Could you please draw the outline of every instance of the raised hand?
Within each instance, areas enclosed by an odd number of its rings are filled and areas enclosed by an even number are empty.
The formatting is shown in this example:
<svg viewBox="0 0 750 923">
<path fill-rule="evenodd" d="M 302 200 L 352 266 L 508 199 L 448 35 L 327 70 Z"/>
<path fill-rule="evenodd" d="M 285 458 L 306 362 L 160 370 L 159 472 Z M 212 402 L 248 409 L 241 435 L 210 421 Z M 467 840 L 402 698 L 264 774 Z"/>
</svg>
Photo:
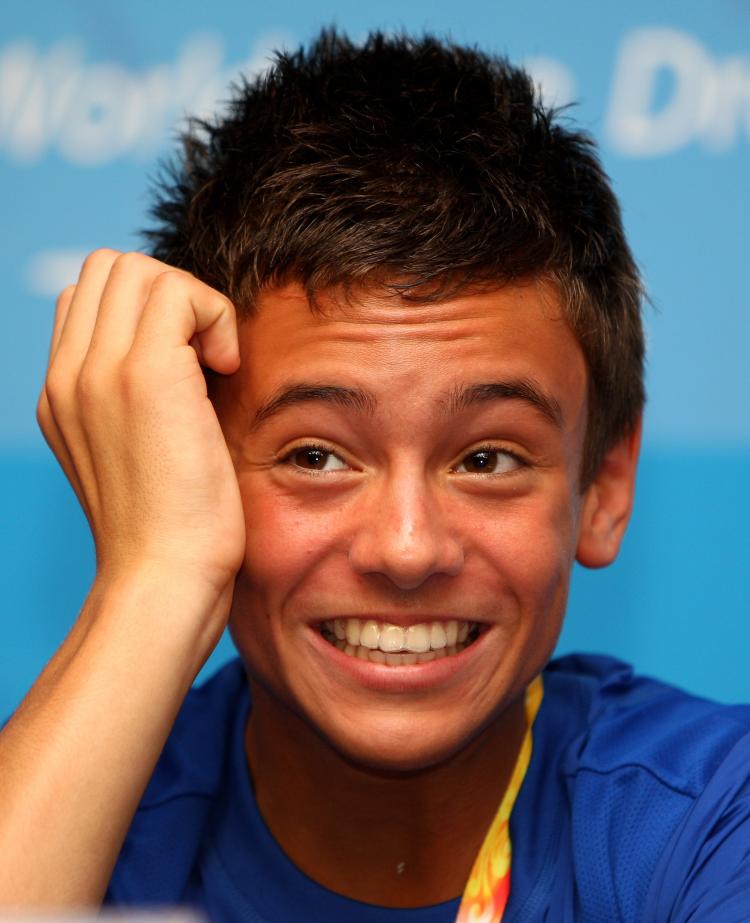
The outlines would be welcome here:
<svg viewBox="0 0 750 923">
<path fill-rule="evenodd" d="M 58 302 L 47 376 L 38 406 L 39 423 L 83 505 L 96 542 L 98 575 L 71 632 L 0 735 L 0 907 L 79 907 L 100 902 L 129 824 L 188 689 L 218 639 L 228 617 L 236 573 L 244 555 L 245 527 L 237 480 L 200 365 L 228 375 L 240 366 L 235 311 L 227 299 L 190 275 L 142 255 L 100 250 L 88 257 L 77 284 L 64 291 Z"/>
<path fill-rule="evenodd" d="M 241 562 L 244 549 L 244 524 L 236 478 L 214 409 L 207 395 L 201 364 L 220 373 L 232 373 L 240 366 L 234 307 L 225 297 L 187 273 L 140 254 L 98 250 L 86 259 L 77 285 L 67 288 L 58 299 L 48 373 L 38 406 L 39 424 L 74 488 L 90 522 L 96 545 L 98 573 L 100 580 L 145 565 L 193 580 L 203 578 L 219 592 L 231 581 Z"/>
</svg>

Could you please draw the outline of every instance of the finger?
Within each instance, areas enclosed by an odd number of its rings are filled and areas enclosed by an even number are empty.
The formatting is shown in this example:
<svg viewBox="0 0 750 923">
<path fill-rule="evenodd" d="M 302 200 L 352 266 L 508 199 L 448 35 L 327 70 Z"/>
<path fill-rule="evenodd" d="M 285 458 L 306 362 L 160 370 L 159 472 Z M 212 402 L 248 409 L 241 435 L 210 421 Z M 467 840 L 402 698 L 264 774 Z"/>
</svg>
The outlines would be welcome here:
<svg viewBox="0 0 750 923">
<path fill-rule="evenodd" d="M 87 461 L 86 438 L 81 423 L 76 393 L 82 365 L 88 349 L 99 306 L 101 294 L 111 267 L 119 253 L 113 250 L 98 250 L 89 255 L 84 262 L 77 284 L 73 288 L 72 297 L 61 297 L 57 316 L 53 350 L 44 386 L 37 408 L 37 420 L 47 441 L 72 485 L 87 515 L 89 511 L 82 485 L 90 480 Z"/>
<path fill-rule="evenodd" d="M 44 386 L 39 398 L 36 415 L 38 424 L 45 439 L 58 461 L 73 489 L 85 513 L 90 520 L 90 511 L 72 458 L 52 411 L 46 388 Z"/>
<path fill-rule="evenodd" d="M 240 362 L 236 315 L 233 305 L 226 297 L 188 274 L 178 271 L 167 271 L 160 274 L 153 282 L 134 341 L 134 350 L 163 350 L 197 341 L 199 353 L 205 366 L 223 374 L 230 374 L 236 371 Z"/>
<path fill-rule="evenodd" d="M 92 252 L 85 260 L 63 324 L 53 361 L 62 363 L 74 373 L 79 368 L 89 348 L 103 290 L 113 264 L 119 255 L 118 251 L 103 249 Z"/>
<path fill-rule="evenodd" d="M 194 334 L 190 339 L 189 344 L 195 351 L 200 365 L 205 366 L 206 362 L 203 353 L 202 345 L 198 334 Z"/>
<path fill-rule="evenodd" d="M 49 350 L 48 363 L 52 361 L 57 349 L 62 331 L 75 291 L 75 285 L 70 285 L 61 292 L 56 301 L 55 314 Z"/>
<path fill-rule="evenodd" d="M 82 494 L 73 463 L 51 408 L 48 392 L 48 378 L 46 378 L 37 403 L 36 418 L 41 431 L 51 450 L 53 451 L 78 497 L 82 502 Z M 49 351 L 49 364 L 51 364 L 57 350 L 64 325 L 75 291 L 75 285 L 70 285 L 61 292 L 56 302 L 55 316 Z"/>
<path fill-rule="evenodd" d="M 120 254 L 113 263 L 103 290 L 89 349 L 89 356 L 97 361 L 117 360 L 123 358 L 131 348 L 143 309 L 155 280 L 166 271 L 180 272 L 153 258 L 141 253 L 132 252 Z M 194 278 L 187 273 L 183 274 L 188 278 Z"/>
</svg>

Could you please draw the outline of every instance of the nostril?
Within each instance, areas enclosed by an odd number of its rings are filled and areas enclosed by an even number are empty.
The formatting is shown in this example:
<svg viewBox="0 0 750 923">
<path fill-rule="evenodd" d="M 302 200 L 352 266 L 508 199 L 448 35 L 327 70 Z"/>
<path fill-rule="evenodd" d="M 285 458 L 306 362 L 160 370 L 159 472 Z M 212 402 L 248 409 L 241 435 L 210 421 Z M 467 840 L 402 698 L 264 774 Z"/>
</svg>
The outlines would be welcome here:
<svg viewBox="0 0 750 923">
<path fill-rule="evenodd" d="M 351 565 L 358 574 L 379 574 L 387 578 L 389 582 L 401 590 L 414 590 L 421 586 L 431 577 L 437 575 L 455 576 L 462 571 L 464 563 L 463 551 L 457 542 L 453 547 L 435 548 L 424 548 L 420 554 L 415 553 L 413 549 L 406 551 L 373 543 L 368 547 L 362 545 L 354 546 L 350 549 L 349 559 Z"/>
<path fill-rule="evenodd" d="M 459 535 L 449 524 L 443 514 L 440 502 L 422 476 L 415 475 L 413 463 L 409 468 L 395 471 L 385 487 L 371 498 L 371 505 L 363 509 L 349 548 L 349 558 L 352 568 L 359 574 L 382 574 L 399 590 L 414 590 L 435 574 L 454 576 L 460 572 L 464 563 L 463 545 Z"/>
</svg>

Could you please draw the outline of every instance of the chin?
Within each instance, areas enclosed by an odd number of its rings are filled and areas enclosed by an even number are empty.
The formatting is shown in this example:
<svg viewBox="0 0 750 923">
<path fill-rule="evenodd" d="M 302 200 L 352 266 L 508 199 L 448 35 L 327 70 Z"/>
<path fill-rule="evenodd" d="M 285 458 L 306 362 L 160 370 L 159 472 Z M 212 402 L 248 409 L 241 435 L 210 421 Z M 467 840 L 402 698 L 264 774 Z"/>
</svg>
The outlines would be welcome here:
<svg viewBox="0 0 750 923">
<path fill-rule="evenodd" d="M 413 773 L 435 767 L 448 761 L 470 745 L 482 731 L 480 726 L 467 734 L 465 722 L 456 730 L 449 728 L 440 716 L 436 716 L 433 722 L 426 720 L 424 715 L 416 713 L 412 716 L 401 714 L 392 720 L 385 720 L 381 715 L 370 721 L 363 720 L 355 727 L 330 727 L 327 722 L 322 726 L 317 721 L 312 725 L 320 737 L 350 764 L 367 771 L 382 773 Z"/>
</svg>

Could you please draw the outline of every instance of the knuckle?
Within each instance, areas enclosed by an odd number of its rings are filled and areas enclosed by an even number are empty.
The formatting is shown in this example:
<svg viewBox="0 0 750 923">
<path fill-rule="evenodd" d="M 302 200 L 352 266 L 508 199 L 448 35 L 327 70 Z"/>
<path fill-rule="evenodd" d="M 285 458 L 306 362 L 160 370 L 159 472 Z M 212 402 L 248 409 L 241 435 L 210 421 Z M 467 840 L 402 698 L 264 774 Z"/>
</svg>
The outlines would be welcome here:
<svg viewBox="0 0 750 923">
<path fill-rule="evenodd" d="M 113 266 L 113 271 L 117 273 L 130 274 L 141 272 L 148 267 L 154 262 L 150 257 L 136 251 L 128 251 L 118 255 L 114 261 Z"/>
<path fill-rule="evenodd" d="M 103 376 L 92 363 L 85 363 L 82 367 L 75 383 L 75 407 L 82 418 L 89 419 L 111 414 L 115 409 L 113 405 L 114 391 L 107 376 Z"/>
<path fill-rule="evenodd" d="M 210 313 L 217 316 L 223 314 L 233 317 L 235 313 L 234 305 L 224 294 L 200 281 L 190 274 L 180 269 L 167 267 L 155 277 L 151 285 L 151 295 L 156 300 L 179 300 L 186 301 L 192 297 L 196 302 L 209 309 Z"/>
<path fill-rule="evenodd" d="M 88 254 L 83 263 L 82 269 L 82 273 L 93 270 L 98 270 L 99 266 L 112 264 L 120 252 L 109 248 L 99 248 Z"/>
<path fill-rule="evenodd" d="M 101 404 L 105 389 L 100 376 L 92 363 L 84 363 L 76 380 L 75 387 L 75 392 L 78 403 L 84 411 L 88 411 Z"/>
<path fill-rule="evenodd" d="M 59 294 L 56 302 L 56 306 L 58 310 L 69 303 L 72 299 L 75 293 L 77 285 L 73 284 L 70 284 L 63 289 Z"/>
<path fill-rule="evenodd" d="M 49 403 L 58 401 L 63 393 L 67 390 L 67 376 L 61 369 L 59 365 L 55 363 L 49 367 L 42 393 L 45 395 Z"/>
<path fill-rule="evenodd" d="M 95 402 L 96 392 L 96 388 L 92 376 L 82 369 L 75 383 L 75 395 L 77 405 L 85 412 L 91 409 Z"/>
<path fill-rule="evenodd" d="M 73 404 L 73 398 L 67 377 L 56 371 L 49 373 L 41 392 L 37 406 L 37 420 L 46 436 L 51 430 L 59 425 L 61 421 L 66 421 L 71 415 L 71 408 Z"/>
<path fill-rule="evenodd" d="M 235 315 L 235 308 L 233 302 L 225 295 L 213 289 L 214 292 L 218 308 L 230 316 Z"/>
<path fill-rule="evenodd" d="M 161 296 L 167 293 L 175 293 L 184 288 L 189 278 L 180 270 L 172 268 L 166 268 L 154 278 L 151 288 L 153 295 Z"/>
<path fill-rule="evenodd" d="M 36 405 L 36 420 L 42 432 L 46 433 L 52 423 L 52 417 L 50 405 L 46 390 L 43 386 Z"/>
</svg>

